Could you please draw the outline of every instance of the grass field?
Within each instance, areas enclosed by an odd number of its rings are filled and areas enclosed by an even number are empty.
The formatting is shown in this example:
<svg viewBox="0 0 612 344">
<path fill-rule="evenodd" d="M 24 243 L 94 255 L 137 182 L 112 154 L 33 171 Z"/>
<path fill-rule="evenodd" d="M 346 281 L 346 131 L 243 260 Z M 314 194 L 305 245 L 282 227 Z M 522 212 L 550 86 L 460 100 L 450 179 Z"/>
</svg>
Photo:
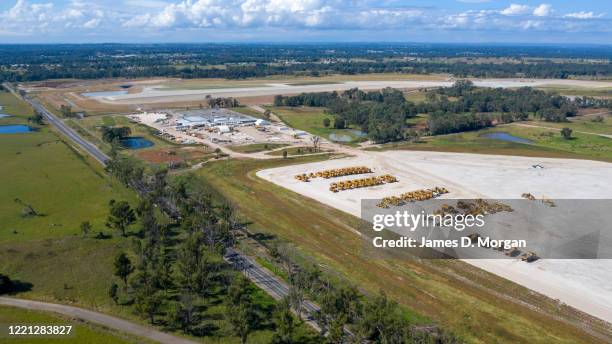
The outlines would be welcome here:
<svg viewBox="0 0 612 344">
<path fill-rule="evenodd" d="M 266 151 L 275 149 L 288 146 L 288 144 L 268 143 L 256 143 L 254 144 L 243 145 L 237 146 L 229 146 L 230 149 L 236 152 L 241 153 L 254 153 Z"/>
<path fill-rule="evenodd" d="M 265 119 L 263 113 L 251 108 L 243 106 L 232 108 L 231 109 L 231 110 L 242 114 L 252 116 L 252 117 Z"/>
<path fill-rule="evenodd" d="M 600 97 L 605 98 L 612 98 L 612 88 L 599 88 L 595 89 L 583 87 L 568 87 L 552 86 L 547 87 L 537 87 L 544 90 L 561 94 L 561 95 L 576 96 Z"/>
<path fill-rule="evenodd" d="M 281 120 L 291 127 L 308 132 L 315 135 L 320 136 L 326 139 L 329 139 L 331 134 L 349 136 L 351 139 L 351 143 L 357 142 L 364 139 L 356 135 L 354 131 L 350 129 L 335 129 L 331 127 L 333 124 L 333 116 L 324 113 L 324 108 L 296 107 L 268 107 L 272 112 L 278 115 Z M 331 124 L 330 127 L 326 129 L 323 125 L 323 121 L 326 117 L 329 119 Z"/>
<path fill-rule="evenodd" d="M 541 343 L 589 343 L 598 341 L 580 330 L 545 314 L 561 315 L 573 321 L 579 318 L 552 300 L 538 296 L 519 286 L 458 261 L 444 260 L 417 261 L 411 260 L 381 259 L 364 254 L 364 244 L 356 233 L 360 230 L 361 220 L 347 214 L 264 181 L 254 176 L 257 170 L 291 163 L 317 161 L 325 156 L 311 156 L 291 160 L 253 161 L 245 160 L 221 161 L 207 165 L 198 172 L 204 182 L 211 186 L 233 203 L 239 214 L 250 221 L 249 230 L 295 246 L 295 251 L 313 259 L 316 264 L 350 281 L 366 292 L 373 293 L 382 290 L 406 307 L 411 318 L 420 321 L 428 317 L 450 329 L 468 342 L 475 343 L 503 343 L 518 342 Z M 518 300 L 530 303 L 534 308 L 529 308 L 510 300 Z M 533 311 L 540 308 L 544 313 Z"/>
<path fill-rule="evenodd" d="M 82 221 L 90 221 L 94 232 L 103 231 L 110 234 L 104 225 L 110 199 L 124 199 L 135 203 L 135 196 L 128 190 L 107 178 L 101 168 L 94 162 L 82 156 L 47 127 L 42 127 L 38 131 L 25 134 L 0 135 L 0 184 L 2 188 L 0 195 L 0 270 L 13 278 L 32 285 L 31 290 L 20 294 L 21 297 L 76 304 L 107 311 L 115 311 L 106 293 L 108 286 L 108 277 L 112 275 L 112 260 L 116 252 L 126 245 L 128 241 L 120 239 L 115 235 L 110 239 L 102 240 L 81 237 L 79 226 Z M 12 112 L 20 117 L 11 119 L 23 121 L 30 111 L 26 104 L 22 103 Z M 40 216 L 22 217 L 23 204 L 30 204 Z M 20 103 L 14 96 L 13 101 Z"/>
<path fill-rule="evenodd" d="M 172 142 L 163 139 L 158 136 L 153 134 L 153 129 L 141 124 L 131 122 L 127 117 L 120 115 L 106 115 L 102 116 L 96 116 L 86 117 L 80 120 L 74 120 L 73 126 L 81 133 L 86 132 L 84 136 L 91 138 L 93 135 L 94 139 L 92 141 L 106 150 L 110 150 L 110 145 L 107 143 L 102 141 L 102 137 L 100 127 L 105 126 L 125 126 L 130 128 L 132 132 L 130 136 L 137 137 L 142 137 L 154 143 L 153 147 L 137 150 L 139 151 L 175 147 L 180 146 Z M 123 150 L 133 155 L 136 151 L 136 150 L 127 150 Z M 77 126 L 81 127 L 80 131 Z"/>
<path fill-rule="evenodd" d="M 3 107 L 0 113 L 5 114 L 11 115 L 11 117 L 0 118 L 0 124 L 10 124 L 23 123 L 27 121 L 27 117 L 31 116 L 33 113 L 32 109 L 25 103 L 21 101 L 8 92 L 0 91 L 0 106 Z"/>
<path fill-rule="evenodd" d="M 405 142 L 386 144 L 374 149 L 397 149 L 472 153 L 561 158 L 588 159 L 612 162 L 612 139 L 588 134 L 573 133 L 571 141 L 562 138 L 559 131 L 540 128 L 529 128 L 512 124 L 476 131 L 422 138 L 419 142 Z M 506 132 L 515 136 L 531 140 L 533 144 L 514 143 L 481 137 L 481 135 L 494 132 Z M 565 126 L 569 126 L 561 123 L 561 127 Z"/>
<path fill-rule="evenodd" d="M 290 147 L 286 149 L 282 150 L 278 150 L 271 152 L 265 154 L 269 155 L 278 156 L 282 156 L 284 151 L 287 151 L 288 156 L 297 156 L 307 154 L 311 154 L 315 153 L 313 147 L 309 146 L 307 147 Z M 322 151 L 318 151 L 321 152 L 325 152 L 323 149 Z"/>
<path fill-rule="evenodd" d="M 4 325 L 22 325 L 26 324 L 35 325 L 69 325 L 73 326 L 70 336 L 51 337 L 46 336 L 39 338 L 30 337 L 28 338 L 14 338 L 6 339 L 8 343 L 46 343 L 50 344 L 59 343 L 73 343 L 110 344 L 139 343 L 150 343 L 142 339 L 133 337 L 115 332 L 99 326 L 66 317 L 58 314 L 28 310 L 4 306 L 0 306 L 0 323 Z"/>
<path fill-rule="evenodd" d="M 596 116 L 578 116 L 573 118 L 568 122 L 559 123 L 540 121 L 531 121 L 526 124 L 529 124 L 560 129 L 567 127 L 575 131 L 581 131 L 585 132 L 612 135 L 612 116 L 608 115 L 606 116 L 602 116 L 603 120 L 602 122 L 592 121 Z"/>
</svg>

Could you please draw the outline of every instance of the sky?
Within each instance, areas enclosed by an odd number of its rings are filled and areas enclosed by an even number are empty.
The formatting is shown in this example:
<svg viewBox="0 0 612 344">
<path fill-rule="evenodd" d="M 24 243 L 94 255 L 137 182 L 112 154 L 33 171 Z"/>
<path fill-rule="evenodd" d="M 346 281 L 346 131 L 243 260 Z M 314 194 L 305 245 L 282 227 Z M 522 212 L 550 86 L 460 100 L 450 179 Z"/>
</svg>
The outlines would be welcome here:
<svg viewBox="0 0 612 344">
<path fill-rule="evenodd" d="M 0 0 L 0 43 L 108 43 L 235 42 L 422 42 L 473 43 L 577 43 L 612 44 L 612 1 L 543 1 L 445 0 L 430 1 L 386 0 L 95 0 Z"/>
</svg>

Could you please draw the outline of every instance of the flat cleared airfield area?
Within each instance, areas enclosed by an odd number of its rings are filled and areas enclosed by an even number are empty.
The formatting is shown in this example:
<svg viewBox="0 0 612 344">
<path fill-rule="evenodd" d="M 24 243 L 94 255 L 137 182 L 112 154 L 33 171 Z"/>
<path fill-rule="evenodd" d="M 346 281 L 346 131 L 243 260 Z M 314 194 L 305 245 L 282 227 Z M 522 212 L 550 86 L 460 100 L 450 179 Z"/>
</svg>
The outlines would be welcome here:
<svg viewBox="0 0 612 344">
<path fill-rule="evenodd" d="M 520 199 L 523 192 L 529 192 L 538 198 L 545 197 L 552 199 L 612 199 L 612 184 L 609 179 L 612 174 L 612 164 L 586 160 L 560 159 L 410 151 L 388 151 L 384 152 L 360 152 L 357 157 L 276 168 L 259 171 L 257 175 L 266 180 L 356 216 L 360 217 L 360 200 L 380 198 L 418 189 L 438 186 L 447 188 L 451 192 L 443 198 L 456 199 L 467 198 Z M 543 259 L 528 264 L 519 259 L 466 260 L 473 265 L 500 276 L 612 323 L 612 284 L 608 275 L 612 268 L 612 260 L 561 260 Z M 400 182 L 379 186 L 333 193 L 328 190 L 331 180 L 316 178 L 307 183 L 296 180 L 294 175 L 328 169 L 362 165 L 372 168 L 376 175 L 388 173 L 397 177 Z M 537 163 L 545 168 L 539 169 L 533 168 Z"/>
<path fill-rule="evenodd" d="M 452 86 L 455 80 L 385 80 L 381 81 L 339 81 L 335 83 L 331 83 L 300 85 L 292 85 L 288 83 L 271 83 L 250 87 L 212 88 L 184 89 L 165 88 L 162 84 L 146 86 L 139 92 L 94 98 L 101 102 L 118 105 L 164 103 L 201 100 L 207 95 L 214 97 L 254 97 L 269 96 L 281 94 L 291 94 L 320 92 L 341 91 L 356 88 L 366 90 L 381 89 L 387 87 L 403 89 L 411 89 Z M 555 79 L 475 79 L 474 84 L 481 87 L 520 87 L 529 86 L 533 87 L 550 86 L 602 88 L 612 87 L 612 82 L 579 80 Z"/>
</svg>

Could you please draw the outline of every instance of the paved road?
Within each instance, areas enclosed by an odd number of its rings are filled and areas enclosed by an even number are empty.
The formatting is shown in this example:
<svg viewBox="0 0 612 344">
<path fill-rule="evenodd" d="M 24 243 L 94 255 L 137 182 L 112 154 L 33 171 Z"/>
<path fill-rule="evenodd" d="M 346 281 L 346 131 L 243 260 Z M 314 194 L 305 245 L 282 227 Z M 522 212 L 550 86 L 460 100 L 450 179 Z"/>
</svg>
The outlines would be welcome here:
<svg viewBox="0 0 612 344">
<path fill-rule="evenodd" d="M 100 313 L 93 311 L 71 306 L 43 302 L 5 297 L 0 297 L 0 305 L 10 306 L 33 310 L 37 310 L 57 313 L 61 314 L 104 326 L 119 331 L 165 344 L 195 344 L 197 342 L 175 336 L 161 332 L 149 327 L 133 323 L 126 320 Z"/>
<path fill-rule="evenodd" d="M 85 151 L 98 161 L 104 166 L 110 158 L 96 146 L 83 138 L 71 128 L 67 126 L 64 122 L 49 111 L 41 104 L 37 101 L 26 96 L 22 98 L 12 87 L 9 83 L 4 83 L 4 87 L 8 89 L 16 96 L 23 99 L 31 105 L 35 109 L 42 114 L 47 121 L 49 123 L 55 127 L 64 135 L 80 146 Z"/>
<path fill-rule="evenodd" d="M 237 269 L 242 271 L 244 275 L 259 287 L 275 299 L 279 300 L 289 295 L 290 288 L 286 283 L 282 281 L 269 271 L 261 266 L 251 258 L 242 254 L 237 251 L 229 248 L 224 259 L 231 264 Z M 320 312 L 320 307 L 310 301 L 306 300 L 303 305 L 302 314 L 305 315 L 305 322 L 319 332 L 321 332 L 319 325 L 313 320 L 316 314 Z"/>
</svg>

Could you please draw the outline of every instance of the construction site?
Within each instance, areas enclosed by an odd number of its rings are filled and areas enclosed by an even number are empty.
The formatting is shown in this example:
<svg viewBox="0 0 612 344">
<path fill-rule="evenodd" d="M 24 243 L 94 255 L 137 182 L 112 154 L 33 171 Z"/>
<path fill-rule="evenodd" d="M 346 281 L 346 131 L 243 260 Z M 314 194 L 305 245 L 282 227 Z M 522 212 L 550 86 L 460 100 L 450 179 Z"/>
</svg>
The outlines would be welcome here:
<svg viewBox="0 0 612 344">
<path fill-rule="evenodd" d="M 609 164 L 593 161 L 452 153 L 403 151 L 369 152 L 362 151 L 355 157 L 262 170 L 257 173 L 259 177 L 298 193 L 358 217 L 367 209 L 362 209 L 362 200 L 383 200 L 371 205 L 376 212 L 406 202 L 411 202 L 433 198 L 444 199 L 525 199 L 524 193 L 528 193 L 538 199 L 609 199 L 612 195 L 612 186 L 609 182 L 612 169 Z M 515 259 L 467 259 L 469 263 L 553 298 L 558 299 L 579 309 L 607 320 L 612 320 L 612 291 L 605 279 L 612 267 L 612 260 L 577 260 L 535 259 L 536 253 L 525 252 L 515 256 L 508 254 Z M 538 274 L 538 279 L 532 278 L 533 274 Z"/>
<path fill-rule="evenodd" d="M 311 135 L 302 131 L 292 129 L 282 124 L 270 122 L 266 120 L 242 114 L 229 109 L 206 108 L 194 110 L 162 110 L 152 113 L 144 112 L 127 116 L 131 119 L 156 129 L 163 138 L 183 144 L 200 144 L 230 146 L 260 143 L 282 143 L 300 145 L 310 144 Z"/>
</svg>

